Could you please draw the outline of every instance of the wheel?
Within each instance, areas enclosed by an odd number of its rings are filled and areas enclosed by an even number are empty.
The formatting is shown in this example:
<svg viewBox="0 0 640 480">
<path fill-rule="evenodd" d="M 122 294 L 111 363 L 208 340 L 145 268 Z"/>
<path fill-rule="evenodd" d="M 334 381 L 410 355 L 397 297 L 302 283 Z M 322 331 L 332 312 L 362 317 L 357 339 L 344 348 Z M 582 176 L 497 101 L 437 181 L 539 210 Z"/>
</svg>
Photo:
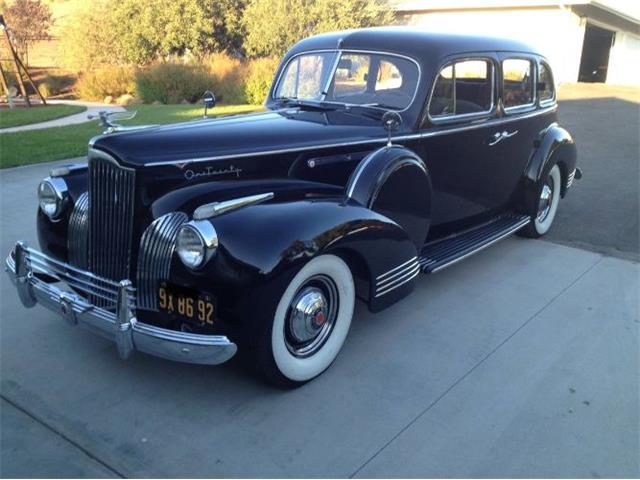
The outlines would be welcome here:
<svg viewBox="0 0 640 480">
<path fill-rule="evenodd" d="M 284 291 L 268 328 L 259 329 L 260 337 L 256 339 L 255 366 L 260 376 L 270 383 L 280 386 L 293 387 L 301 385 L 316 377 L 329 367 L 341 350 L 350 328 L 355 302 L 355 291 L 353 277 L 347 264 L 337 256 L 327 254 L 314 258 L 299 271 Z"/>
<path fill-rule="evenodd" d="M 538 191 L 537 212 L 531 216 L 531 222 L 521 231 L 523 235 L 532 238 L 537 238 L 542 236 L 548 232 L 554 220 L 557 210 L 560 198 L 561 186 L 561 174 L 557 163 L 550 170 L 545 180 L 541 182 Z"/>
</svg>

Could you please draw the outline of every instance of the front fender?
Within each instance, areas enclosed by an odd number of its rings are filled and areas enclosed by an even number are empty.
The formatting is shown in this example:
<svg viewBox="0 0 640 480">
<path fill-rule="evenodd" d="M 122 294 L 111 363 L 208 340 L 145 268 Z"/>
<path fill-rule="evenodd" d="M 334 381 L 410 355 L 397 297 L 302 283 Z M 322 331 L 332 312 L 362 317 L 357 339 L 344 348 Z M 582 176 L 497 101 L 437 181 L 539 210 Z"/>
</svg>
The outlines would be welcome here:
<svg viewBox="0 0 640 480">
<path fill-rule="evenodd" d="M 173 276 L 181 277 L 184 282 L 195 282 L 202 287 L 212 283 L 237 291 L 241 290 L 252 294 L 262 291 L 262 297 L 279 298 L 291 279 L 310 258 L 326 253 L 338 254 L 348 263 L 354 275 L 360 295 L 374 311 L 391 303 L 410 291 L 411 283 L 383 297 L 376 297 L 376 278 L 418 256 L 416 247 L 403 229 L 393 221 L 354 202 L 345 201 L 340 197 L 291 201 L 275 201 L 245 207 L 210 219 L 218 234 L 219 244 L 217 255 L 200 271 L 191 272 L 174 260 Z"/>
</svg>

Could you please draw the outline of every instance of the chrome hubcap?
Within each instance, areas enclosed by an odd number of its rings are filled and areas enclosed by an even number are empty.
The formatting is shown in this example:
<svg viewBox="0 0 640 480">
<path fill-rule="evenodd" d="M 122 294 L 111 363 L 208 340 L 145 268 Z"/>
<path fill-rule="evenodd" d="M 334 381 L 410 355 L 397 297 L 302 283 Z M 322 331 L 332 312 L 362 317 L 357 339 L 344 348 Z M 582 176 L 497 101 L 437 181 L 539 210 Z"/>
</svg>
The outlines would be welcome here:
<svg viewBox="0 0 640 480">
<path fill-rule="evenodd" d="M 316 276 L 308 280 L 295 295 L 290 306 L 285 324 L 285 340 L 289 351 L 297 357 L 306 357 L 312 355 L 320 349 L 331 333 L 337 314 L 337 289 L 333 281 L 325 276 Z"/>
<path fill-rule="evenodd" d="M 537 218 L 538 222 L 543 222 L 547 217 L 551 208 L 553 197 L 553 179 L 549 176 L 543 187 L 539 198 Z"/>
</svg>

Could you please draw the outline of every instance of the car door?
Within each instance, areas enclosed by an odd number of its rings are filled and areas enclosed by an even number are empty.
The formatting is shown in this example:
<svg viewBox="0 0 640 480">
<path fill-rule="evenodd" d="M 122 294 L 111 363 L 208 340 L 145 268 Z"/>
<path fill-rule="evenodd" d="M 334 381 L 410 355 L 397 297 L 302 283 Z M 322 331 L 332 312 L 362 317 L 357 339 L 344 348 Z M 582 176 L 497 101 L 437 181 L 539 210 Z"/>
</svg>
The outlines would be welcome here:
<svg viewBox="0 0 640 480">
<path fill-rule="evenodd" d="M 500 207 L 506 208 L 518 187 L 540 131 L 543 127 L 536 116 L 536 59 L 522 54 L 501 53 L 499 71 L 499 106 L 502 117 L 501 122 L 490 130 L 488 138 L 488 167 L 493 173 L 492 203 Z"/>
<path fill-rule="evenodd" d="M 419 149 L 429 168 L 433 187 L 432 224 L 437 236 L 438 230 L 457 229 L 460 222 L 469 221 L 486 214 L 496 206 L 492 193 L 491 172 L 487 171 L 489 148 L 487 140 L 495 128 L 490 126 L 491 120 L 495 118 L 497 108 L 496 79 L 497 58 L 492 52 L 450 59 L 442 64 L 435 78 L 427 105 L 421 130 L 422 138 Z"/>
</svg>

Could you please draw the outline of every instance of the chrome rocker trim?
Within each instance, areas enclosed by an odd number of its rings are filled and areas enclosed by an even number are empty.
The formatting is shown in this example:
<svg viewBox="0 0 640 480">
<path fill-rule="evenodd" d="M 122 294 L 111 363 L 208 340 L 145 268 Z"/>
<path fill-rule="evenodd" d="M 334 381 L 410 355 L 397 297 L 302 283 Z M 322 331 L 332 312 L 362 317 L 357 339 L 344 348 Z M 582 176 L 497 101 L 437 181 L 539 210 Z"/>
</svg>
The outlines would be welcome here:
<svg viewBox="0 0 640 480">
<path fill-rule="evenodd" d="M 135 306 L 135 292 L 129 280 L 114 282 L 80 270 L 28 247 L 22 242 L 17 242 L 14 249 L 5 261 L 5 268 L 16 288 L 20 299 L 24 306 L 29 308 L 39 304 L 63 317 L 72 325 L 80 325 L 116 343 L 121 358 L 126 359 L 136 350 L 152 355 L 180 362 L 213 365 L 225 362 L 236 353 L 238 347 L 224 336 L 187 333 L 165 329 L 137 321 Z M 42 274 L 54 281 L 67 283 L 75 289 L 88 293 L 88 299 L 99 295 L 107 299 L 114 308 L 104 308 L 94 305 L 78 294 L 60 288 L 39 278 Z"/>
</svg>

